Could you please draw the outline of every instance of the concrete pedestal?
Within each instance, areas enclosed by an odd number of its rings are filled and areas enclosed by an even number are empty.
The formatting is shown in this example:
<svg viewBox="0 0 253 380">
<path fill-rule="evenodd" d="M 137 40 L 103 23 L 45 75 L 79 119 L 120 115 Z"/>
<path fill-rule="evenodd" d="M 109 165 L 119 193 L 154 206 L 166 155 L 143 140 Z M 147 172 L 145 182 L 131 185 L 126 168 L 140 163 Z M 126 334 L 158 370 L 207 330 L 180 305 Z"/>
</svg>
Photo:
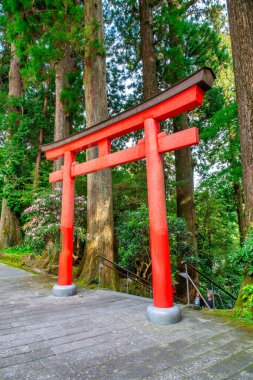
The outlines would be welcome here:
<svg viewBox="0 0 253 380">
<path fill-rule="evenodd" d="M 60 285 L 54 285 L 52 292 L 53 295 L 57 297 L 66 297 L 75 295 L 77 293 L 77 289 L 76 285 L 72 284 L 73 285 L 68 285 L 64 286 Z"/>
<path fill-rule="evenodd" d="M 147 311 L 146 315 L 148 320 L 153 323 L 156 324 L 162 325 L 175 324 L 181 321 L 182 320 L 180 307 L 175 305 L 173 307 L 167 308 L 159 308 L 152 305 L 147 306 Z"/>
</svg>

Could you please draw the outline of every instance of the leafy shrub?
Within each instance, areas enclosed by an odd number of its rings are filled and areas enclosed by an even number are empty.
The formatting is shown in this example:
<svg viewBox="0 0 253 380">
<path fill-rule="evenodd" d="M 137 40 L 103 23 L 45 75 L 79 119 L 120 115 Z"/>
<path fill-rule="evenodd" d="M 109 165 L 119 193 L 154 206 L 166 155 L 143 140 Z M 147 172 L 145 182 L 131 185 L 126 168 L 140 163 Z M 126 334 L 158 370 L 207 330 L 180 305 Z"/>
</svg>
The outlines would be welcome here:
<svg viewBox="0 0 253 380">
<path fill-rule="evenodd" d="M 17 247 L 13 247 L 5 248 L 3 249 L 0 254 L 1 260 L 5 261 L 9 263 L 17 264 L 22 265 L 22 258 L 26 256 L 28 257 L 29 256 L 33 253 L 31 248 L 28 246 L 15 246 Z"/>
<path fill-rule="evenodd" d="M 249 284 L 245 286 L 244 286 L 242 290 L 242 308 L 237 308 L 235 312 L 235 316 L 237 317 L 239 316 L 246 319 L 253 320 L 253 285 Z"/>
<path fill-rule="evenodd" d="M 118 247 L 119 265 L 129 269 L 141 276 L 149 278 L 151 271 L 151 266 L 149 242 L 149 224 L 148 207 L 145 205 L 141 205 L 137 210 L 127 210 L 122 212 L 116 223 L 116 228 L 118 243 Z M 179 255 L 189 256 L 191 253 L 191 249 L 190 244 L 186 242 L 187 238 L 189 235 L 184 221 L 174 216 L 169 216 L 169 235 L 172 264 L 176 264 L 176 256 Z M 178 237 L 180 237 L 180 243 L 176 242 Z"/>
<path fill-rule="evenodd" d="M 36 251 L 41 251 L 46 248 L 50 252 L 58 248 L 60 244 L 60 223 L 61 203 L 62 193 L 61 189 L 57 188 L 53 191 L 47 191 L 40 194 L 35 200 L 33 204 L 24 211 L 23 216 L 25 223 L 23 228 L 25 235 L 24 242 Z M 74 217 L 75 221 L 74 226 L 74 238 L 80 242 L 78 243 L 85 241 L 86 230 L 84 224 L 86 208 L 86 200 L 80 196 L 75 196 L 75 213 Z"/>
<path fill-rule="evenodd" d="M 253 320 L 253 285 L 246 285 L 242 290 L 243 307 L 244 309 L 243 315 L 244 317 L 246 312 L 246 317 L 252 320 Z"/>
<path fill-rule="evenodd" d="M 253 274 L 253 232 L 250 232 L 245 240 L 243 245 L 236 254 L 231 254 L 230 256 L 230 260 L 234 267 L 240 270 L 241 272 L 246 274 L 250 276 Z"/>
<path fill-rule="evenodd" d="M 3 251 L 4 253 L 12 255 L 14 254 L 22 256 L 24 255 L 28 255 L 32 253 L 32 250 L 30 246 L 23 246 L 24 245 L 20 246 L 4 248 Z"/>
</svg>

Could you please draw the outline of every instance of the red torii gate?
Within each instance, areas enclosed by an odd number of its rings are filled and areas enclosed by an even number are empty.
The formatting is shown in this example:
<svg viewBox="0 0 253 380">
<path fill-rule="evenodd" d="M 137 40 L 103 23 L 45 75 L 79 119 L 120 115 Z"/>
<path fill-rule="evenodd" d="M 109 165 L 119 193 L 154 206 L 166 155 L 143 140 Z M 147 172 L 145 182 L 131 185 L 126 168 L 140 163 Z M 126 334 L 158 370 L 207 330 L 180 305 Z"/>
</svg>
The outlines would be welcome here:
<svg viewBox="0 0 253 380">
<path fill-rule="evenodd" d="M 48 160 L 55 160 L 64 156 L 64 164 L 60 170 L 50 174 L 50 183 L 63 181 L 62 196 L 61 230 L 62 234 L 62 249 L 59 260 L 59 268 L 58 285 L 54 285 L 53 292 L 54 296 L 68 296 L 76 294 L 76 286 L 72 284 L 73 231 L 74 217 L 74 189 L 75 177 L 145 158 L 147 167 L 148 199 L 149 212 L 151 256 L 154 305 L 149 305 L 147 311 L 147 317 L 150 321 L 160 324 L 176 323 L 181 320 L 180 308 L 173 305 L 173 299 L 171 275 L 169 241 L 166 213 L 164 178 L 162 158 L 163 153 L 177 150 L 199 144 L 198 129 L 193 128 L 169 135 L 165 132 L 160 132 L 159 122 L 196 108 L 202 104 L 204 96 L 204 92 L 211 88 L 215 77 L 211 69 L 204 68 L 160 94 L 139 105 L 83 131 L 62 140 L 42 146 Z M 138 141 L 138 145 L 115 153 L 110 152 L 111 140 L 143 128 L 144 128 L 145 138 Z M 97 145 L 99 149 L 99 157 L 80 164 L 75 161 L 76 153 Z"/>
</svg>

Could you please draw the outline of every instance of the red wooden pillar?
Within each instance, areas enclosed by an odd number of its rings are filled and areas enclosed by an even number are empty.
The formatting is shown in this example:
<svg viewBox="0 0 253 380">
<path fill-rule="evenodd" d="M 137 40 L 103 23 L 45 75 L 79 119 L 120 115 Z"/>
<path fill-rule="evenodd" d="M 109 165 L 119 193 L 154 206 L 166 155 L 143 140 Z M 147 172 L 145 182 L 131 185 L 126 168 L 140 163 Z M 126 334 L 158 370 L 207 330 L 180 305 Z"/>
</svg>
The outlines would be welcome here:
<svg viewBox="0 0 253 380">
<path fill-rule="evenodd" d="M 64 155 L 63 178 L 62 195 L 62 205 L 61 222 L 62 244 L 62 250 L 60 254 L 59 261 L 59 266 L 58 285 L 54 286 L 53 290 L 53 294 L 57 296 L 68 296 L 76 294 L 76 286 L 72 284 L 72 272 L 73 250 L 73 243 L 74 235 L 73 237 L 74 221 L 74 191 L 75 181 L 74 177 L 71 177 L 71 169 L 72 165 L 75 160 L 75 153 L 67 151 Z"/>
<path fill-rule="evenodd" d="M 166 214 L 165 187 L 164 178 L 162 157 L 159 153 L 158 143 L 159 123 L 153 119 L 148 119 L 144 121 L 146 157 L 148 193 L 150 235 L 150 241 L 152 268 L 153 296 L 154 302 L 154 306 L 149 305 L 147 312 L 148 319 L 159 324 L 176 323 L 182 318 L 179 307 L 173 307 L 173 298 L 170 260 L 169 239 Z"/>
</svg>

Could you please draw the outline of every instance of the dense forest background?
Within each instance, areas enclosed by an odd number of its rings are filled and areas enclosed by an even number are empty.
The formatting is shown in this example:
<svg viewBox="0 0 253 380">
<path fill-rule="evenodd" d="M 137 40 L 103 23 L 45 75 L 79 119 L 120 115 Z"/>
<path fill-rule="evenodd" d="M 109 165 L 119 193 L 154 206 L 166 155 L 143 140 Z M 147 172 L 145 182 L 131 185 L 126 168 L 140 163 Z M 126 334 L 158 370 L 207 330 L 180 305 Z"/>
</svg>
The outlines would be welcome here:
<svg viewBox="0 0 253 380">
<path fill-rule="evenodd" d="M 174 280 L 179 295 L 185 296 L 185 285 L 177 275 L 182 260 L 189 261 L 237 297 L 245 274 L 252 278 L 253 266 L 251 257 L 253 238 L 247 226 L 245 206 L 235 82 L 227 10 L 224 1 L 208 0 L 106 0 L 102 1 L 54 0 L 4 0 L 0 6 L 1 17 L 0 42 L 0 187 L 1 209 L 0 246 L 3 252 L 19 252 L 33 263 L 42 258 L 40 265 L 53 270 L 57 265 L 60 248 L 60 227 L 61 183 L 53 187 L 48 182 L 49 173 L 60 168 L 63 162 L 48 162 L 40 149 L 41 145 L 66 137 L 135 105 L 169 87 L 204 66 L 211 67 L 217 76 L 214 86 L 206 95 L 203 106 L 189 113 L 163 123 L 162 129 L 171 133 L 195 126 L 200 129 L 200 146 L 164 155 L 164 169 L 166 177 L 166 195 Z M 151 273 L 148 220 L 146 166 L 144 160 L 93 175 L 78 178 L 76 182 L 75 231 L 75 272 L 89 283 L 97 281 L 97 270 L 96 254 L 102 254 L 146 279 L 150 279 Z M 136 144 L 143 134 L 139 132 L 113 141 L 113 151 Z M 96 151 L 76 155 L 78 163 L 96 156 Z M 115 288 L 114 279 L 107 274 L 105 281 Z M 95 203 L 97 208 L 95 220 L 90 211 Z M 252 285 L 243 284 L 249 287 L 245 297 L 253 293 Z M 104 226 L 100 221 L 103 212 L 107 218 Z M 94 240 L 98 233 L 101 237 L 94 249 Z M 111 238 L 103 231 L 109 225 Z"/>
</svg>

